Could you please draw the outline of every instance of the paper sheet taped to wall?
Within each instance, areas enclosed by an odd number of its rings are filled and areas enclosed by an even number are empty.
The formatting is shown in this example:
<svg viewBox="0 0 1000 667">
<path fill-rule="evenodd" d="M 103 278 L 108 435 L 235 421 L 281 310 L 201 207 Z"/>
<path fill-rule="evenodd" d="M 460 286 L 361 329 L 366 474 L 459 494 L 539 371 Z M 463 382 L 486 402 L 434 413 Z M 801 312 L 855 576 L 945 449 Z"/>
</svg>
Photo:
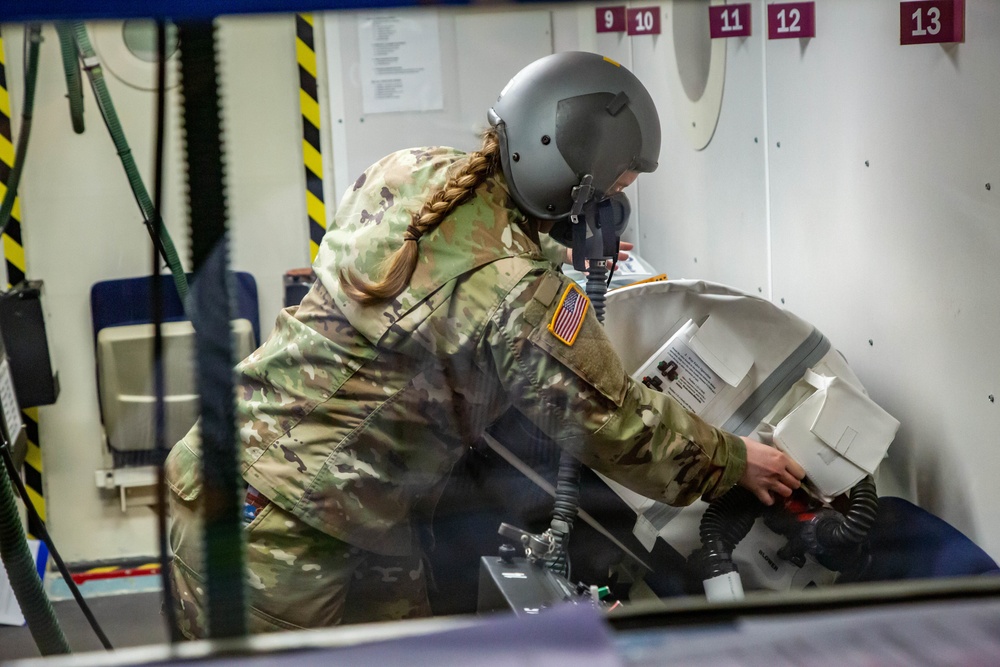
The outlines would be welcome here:
<svg viewBox="0 0 1000 667">
<path fill-rule="evenodd" d="M 443 108 L 442 73 L 438 33 L 438 16 L 436 12 L 407 11 L 403 12 L 380 12 L 367 14 L 358 21 L 361 84 L 363 109 L 365 113 L 438 111 Z"/>
</svg>

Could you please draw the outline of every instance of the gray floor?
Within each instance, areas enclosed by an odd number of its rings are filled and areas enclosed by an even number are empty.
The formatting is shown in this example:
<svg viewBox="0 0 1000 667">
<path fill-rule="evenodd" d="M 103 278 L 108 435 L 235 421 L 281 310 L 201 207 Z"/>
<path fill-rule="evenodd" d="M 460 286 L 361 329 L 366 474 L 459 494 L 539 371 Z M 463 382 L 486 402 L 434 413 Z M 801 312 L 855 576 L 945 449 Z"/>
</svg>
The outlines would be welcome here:
<svg viewBox="0 0 1000 667">
<path fill-rule="evenodd" d="M 166 643 L 167 631 L 161 612 L 161 595 L 156 592 L 93 597 L 87 600 L 92 612 L 113 646 L 119 648 Z M 53 603 L 53 609 L 73 654 L 94 651 L 102 651 L 103 647 L 75 600 L 63 600 Z M 8 660 L 40 657 L 39 652 L 27 627 L 0 626 L 0 662 Z"/>
</svg>

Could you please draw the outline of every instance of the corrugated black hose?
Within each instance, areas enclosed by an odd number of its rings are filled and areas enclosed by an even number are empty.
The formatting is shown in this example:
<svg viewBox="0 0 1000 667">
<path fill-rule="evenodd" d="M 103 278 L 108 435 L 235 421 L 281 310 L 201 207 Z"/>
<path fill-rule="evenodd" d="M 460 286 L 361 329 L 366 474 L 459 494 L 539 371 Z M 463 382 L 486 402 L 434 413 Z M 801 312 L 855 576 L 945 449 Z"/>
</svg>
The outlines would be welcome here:
<svg viewBox="0 0 1000 667">
<path fill-rule="evenodd" d="M 833 549 L 861 544 L 867 537 L 876 519 L 878 508 L 878 498 L 875 484 L 872 476 L 866 476 L 851 489 L 849 508 L 845 515 L 841 515 L 835 520 L 827 520 L 819 524 L 816 529 L 816 539 L 821 548 Z"/>
<path fill-rule="evenodd" d="M 549 530 L 553 540 L 553 552 L 547 561 L 548 568 L 568 579 L 572 573 L 568 553 L 568 544 L 574 521 L 579 510 L 581 463 L 567 451 L 561 450 L 560 455 L 555 492 L 553 515 Z M 603 325 L 604 320 L 607 285 L 607 269 L 603 260 L 590 262 L 586 287 L 587 295 L 594 307 L 594 313 Z"/>
<path fill-rule="evenodd" d="M 212 639 L 246 635 L 247 623 L 243 575 L 245 561 L 240 496 L 243 489 L 237 463 L 233 345 L 231 333 L 232 303 L 228 263 L 227 208 L 222 148 L 218 69 L 214 24 L 209 21 L 179 21 L 180 66 L 192 256 L 194 278 L 189 302 L 195 330 L 198 389 L 201 415 L 205 564 L 208 630 Z"/>
<path fill-rule="evenodd" d="M 737 486 L 709 505 L 700 522 L 700 532 L 702 547 L 693 554 L 689 560 L 704 580 L 735 571 L 735 566 L 732 562 L 732 552 L 735 547 L 748 533 L 756 520 L 763 511 L 764 505 L 747 489 Z"/>
<path fill-rule="evenodd" d="M 44 590 L 26 541 L 11 484 L 11 480 L 19 480 L 5 442 L 0 447 L 3 451 L 5 464 L 0 474 L 0 554 L 14 593 L 35 643 L 42 655 L 65 654 L 70 653 L 70 649 L 55 616 L 52 606 Z"/>
</svg>

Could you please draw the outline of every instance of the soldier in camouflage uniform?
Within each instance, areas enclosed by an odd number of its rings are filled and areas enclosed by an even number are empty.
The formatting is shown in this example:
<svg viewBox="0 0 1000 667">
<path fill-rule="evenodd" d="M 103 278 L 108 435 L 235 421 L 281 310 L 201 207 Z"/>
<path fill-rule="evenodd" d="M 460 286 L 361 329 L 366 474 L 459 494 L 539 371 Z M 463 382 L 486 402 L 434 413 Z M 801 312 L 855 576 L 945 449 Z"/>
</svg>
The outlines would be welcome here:
<svg viewBox="0 0 1000 667">
<path fill-rule="evenodd" d="M 787 495 L 804 474 L 798 466 L 772 448 L 714 429 L 672 400 L 630 379 L 582 293 L 541 254 L 538 233 L 549 225 L 533 209 L 529 187 L 512 187 L 513 128 L 495 119 L 480 151 L 468 155 L 449 148 L 420 148 L 393 153 L 367 169 L 344 196 L 314 265 L 318 280 L 299 306 L 283 310 L 269 339 L 238 366 L 237 422 L 242 441 L 242 473 L 252 498 L 247 529 L 251 632 L 323 626 L 349 622 L 407 618 L 430 614 L 421 550 L 411 518 L 418 509 L 432 505 L 462 451 L 512 405 L 586 465 L 651 498 L 678 505 L 716 498 L 740 482 L 769 502 L 771 492 Z M 200 438 L 197 426 L 172 449 L 167 464 L 172 516 L 173 577 L 183 632 L 190 637 L 205 636 L 199 509 Z M 628 92 L 633 118 L 653 103 L 628 71 L 591 54 L 558 54 L 544 65 L 564 79 L 566 67 L 588 86 L 587 70 L 595 68 Z M 652 163 L 633 148 L 616 176 L 597 186 L 597 197 L 622 187 L 637 171 L 654 169 L 660 138 L 654 108 L 653 126 L 639 142 Z M 568 214 L 568 204 L 552 213 L 549 219 Z M 505 91 L 516 95 L 519 73 Z"/>
</svg>

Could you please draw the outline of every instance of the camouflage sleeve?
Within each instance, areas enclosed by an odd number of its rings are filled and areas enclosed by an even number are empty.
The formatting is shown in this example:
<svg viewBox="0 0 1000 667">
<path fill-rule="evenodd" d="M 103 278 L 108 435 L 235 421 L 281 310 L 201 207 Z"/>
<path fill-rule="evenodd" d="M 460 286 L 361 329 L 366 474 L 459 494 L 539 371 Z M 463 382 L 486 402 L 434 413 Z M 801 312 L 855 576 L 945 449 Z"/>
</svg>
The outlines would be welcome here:
<svg viewBox="0 0 1000 667">
<path fill-rule="evenodd" d="M 554 240 L 547 234 L 544 233 L 539 235 L 540 246 L 543 256 L 557 267 L 566 263 L 566 255 L 567 247 Z"/>
<path fill-rule="evenodd" d="M 710 502 L 732 488 L 746 468 L 746 447 L 740 438 L 712 427 L 664 394 L 649 389 L 629 378 L 586 297 L 578 292 L 575 298 L 585 309 L 578 324 L 571 318 L 566 328 L 567 300 L 577 288 L 570 280 L 548 273 L 525 276 L 494 315 L 482 343 L 514 405 L 558 444 L 593 469 L 646 496 L 674 505 L 686 505 L 701 497 Z"/>
</svg>

